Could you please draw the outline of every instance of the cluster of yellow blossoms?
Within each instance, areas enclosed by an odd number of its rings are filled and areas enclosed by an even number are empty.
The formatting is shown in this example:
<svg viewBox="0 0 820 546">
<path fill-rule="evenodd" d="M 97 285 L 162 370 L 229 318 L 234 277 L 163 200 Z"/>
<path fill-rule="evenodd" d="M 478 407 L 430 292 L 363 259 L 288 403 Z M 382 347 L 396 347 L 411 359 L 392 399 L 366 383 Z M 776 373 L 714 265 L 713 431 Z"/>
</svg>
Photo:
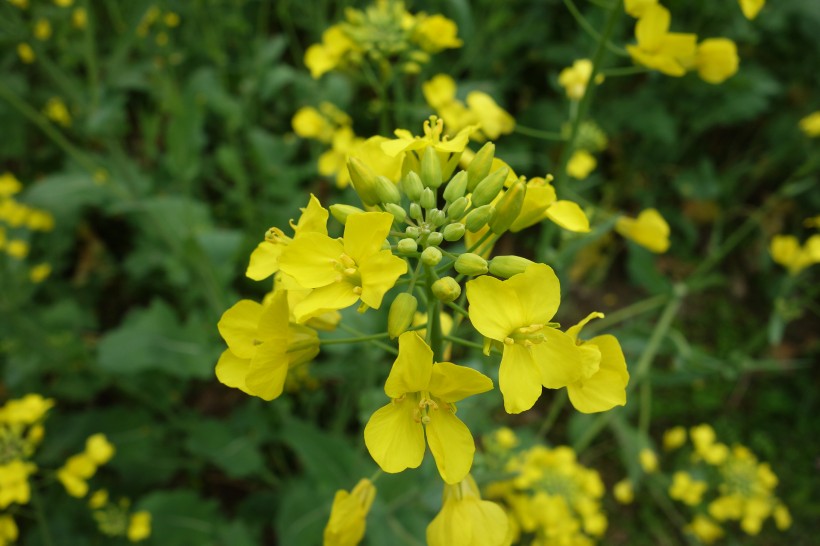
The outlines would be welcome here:
<svg viewBox="0 0 820 546">
<path fill-rule="evenodd" d="M 4 173 L 0 178 L 0 250 L 11 259 L 10 265 L 16 268 L 22 265 L 30 250 L 29 240 L 30 236 L 27 232 L 42 232 L 51 231 L 54 226 L 54 219 L 50 213 L 24 204 L 16 200 L 14 196 L 20 192 L 23 187 L 19 180 L 11 173 Z M 49 276 L 52 267 L 45 262 L 31 267 L 28 271 L 28 278 L 35 283 L 39 283 Z"/>
<path fill-rule="evenodd" d="M 33 21 L 32 31 L 32 35 L 35 40 L 39 42 L 46 42 L 51 38 L 53 31 L 51 21 L 45 18 L 38 18 Z M 85 7 L 76 7 L 71 12 L 70 17 L 72 26 L 78 30 L 82 30 L 86 28 L 88 19 L 88 13 Z M 35 62 L 37 54 L 31 44 L 27 42 L 19 42 L 16 49 L 18 56 L 23 63 L 28 64 Z M 29 0 L 8 0 L 9 3 L 22 10 L 27 10 L 29 7 Z M 54 5 L 63 8 L 71 8 L 74 4 L 74 0 L 53 0 Z"/>
<path fill-rule="evenodd" d="M 769 251 L 773 261 L 785 267 L 791 275 L 797 275 L 810 266 L 820 262 L 820 234 L 811 235 L 802 245 L 794 235 L 781 235 L 773 236 L 770 242 Z M 820 228 L 820 216 L 808 219 L 804 222 L 807 227 Z"/>
<path fill-rule="evenodd" d="M 422 65 L 429 61 L 431 55 L 446 49 L 459 47 L 463 44 L 457 37 L 457 28 L 454 22 L 439 14 L 429 15 L 422 13 L 412 14 L 405 9 L 403 2 L 384 0 L 378 0 L 375 4 L 363 10 L 349 8 L 345 10 L 346 21 L 327 28 L 323 34 L 321 43 L 311 45 L 306 51 L 304 61 L 315 79 L 332 70 L 357 67 L 366 62 L 374 62 L 380 70 L 389 70 L 391 66 L 397 66 L 402 72 L 417 73 Z"/>
</svg>

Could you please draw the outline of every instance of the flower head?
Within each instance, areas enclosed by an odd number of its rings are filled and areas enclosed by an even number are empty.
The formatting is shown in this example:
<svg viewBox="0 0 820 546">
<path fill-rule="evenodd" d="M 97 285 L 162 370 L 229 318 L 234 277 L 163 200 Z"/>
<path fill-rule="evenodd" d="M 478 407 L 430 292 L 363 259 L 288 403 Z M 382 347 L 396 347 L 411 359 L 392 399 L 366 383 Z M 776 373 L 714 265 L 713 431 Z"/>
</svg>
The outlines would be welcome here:
<svg viewBox="0 0 820 546">
<path fill-rule="evenodd" d="M 356 546 L 364 536 L 366 528 L 366 518 L 376 494 L 376 490 L 371 481 L 367 479 L 361 479 L 351 491 L 340 490 L 336 492 L 332 505 L 330 517 L 324 531 L 324 546 Z"/>
<path fill-rule="evenodd" d="M 618 219 L 615 226 L 615 230 L 624 237 L 629 239 L 655 253 L 665 253 L 669 247 L 669 225 L 655 208 L 642 210 L 635 219 L 624 217 Z"/>
<path fill-rule="evenodd" d="M 659 5 L 652 5 L 643 10 L 635 28 L 635 35 L 638 42 L 637 46 L 627 44 L 627 50 L 635 61 L 645 66 L 659 71 L 670 76 L 683 76 L 687 69 L 695 55 L 697 38 L 696 34 L 670 33 L 671 15 L 667 9 Z"/>
<path fill-rule="evenodd" d="M 739 59 L 735 42 L 726 38 L 714 38 L 705 40 L 698 45 L 695 57 L 695 65 L 701 78 L 708 83 L 719 84 L 738 72 Z"/>
<path fill-rule="evenodd" d="M 468 474 L 461 482 L 454 484 L 445 484 L 443 494 L 443 502 L 441 510 L 427 528 L 426 536 L 428 545 L 433 546 L 501 546 L 507 543 L 509 522 L 506 514 L 501 506 L 493 502 L 481 499 L 480 492 L 474 479 Z"/>
</svg>

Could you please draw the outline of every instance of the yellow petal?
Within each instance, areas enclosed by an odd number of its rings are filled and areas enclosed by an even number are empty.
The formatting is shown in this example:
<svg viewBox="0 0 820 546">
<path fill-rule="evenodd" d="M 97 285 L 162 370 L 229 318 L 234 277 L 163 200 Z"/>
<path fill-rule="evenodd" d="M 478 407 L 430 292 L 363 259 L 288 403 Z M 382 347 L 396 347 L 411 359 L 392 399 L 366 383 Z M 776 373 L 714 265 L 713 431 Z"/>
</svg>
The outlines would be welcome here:
<svg viewBox="0 0 820 546">
<path fill-rule="evenodd" d="M 287 344 L 283 342 L 270 342 L 260 345 L 250 363 L 245 382 L 248 391 L 254 395 L 269 401 L 279 397 L 283 390 L 288 368 Z"/>
<path fill-rule="evenodd" d="M 418 410 L 416 397 L 408 397 L 399 401 L 394 401 L 374 412 L 367 424 L 364 431 L 365 443 L 370 454 L 384 472 L 391 473 L 397 473 L 409 468 L 416 468 L 421 464 L 425 449 L 424 433 L 422 424 L 414 419 L 414 411 Z"/>
<path fill-rule="evenodd" d="M 626 394 L 625 390 L 629 379 L 626 363 L 620 346 L 616 338 L 610 335 L 605 335 L 594 338 L 583 345 L 596 345 L 602 354 L 598 372 L 588 378 L 581 379 L 567 387 L 570 400 L 576 409 L 584 413 L 591 413 L 609 410 L 616 405 L 626 405 Z"/>
<path fill-rule="evenodd" d="M 589 322 L 593 319 L 598 318 L 604 318 L 604 314 L 600 312 L 592 312 L 586 317 L 580 321 L 575 325 L 569 328 L 566 332 L 573 340 L 573 341 L 577 341 L 579 335 L 583 327 Z"/>
<path fill-rule="evenodd" d="M 553 318 L 560 304 L 560 283 L 552 268 L 546 264 L 536 263 L 528 266 L 524 273 L 515 275 L 504 282 L 506 288 L 515 294 L 516 305 L 514 307 L 520 315 L 518 327 L 536 324 L 545 324 Z"/>
<path fill-rule="evenodd" d="M 367 212 L 349 216 L 346 223 L 344 233 L 344 252 L 352 258 L 361 266 L 367 259 L 381 250 L 384 242 L 388 235 L 394 219 L 390 213 L 382 212 Z"/>
<path fill-rule="evenodd" d="M 428 81 L 422 84 L 422 90 L 426 101 L 432 108 L 437 110 L 454 99 L 456 94 L 456 85 L 454 80 L 448 74 L 438 74 Z"/>
<path fill-rule="evenodd" d="M 670 229 L 667 223 L 657 210 L 650 208 L 641 212 L 636 219 L 622 217 L 618 219 L 615 226 L 615 230 L 621 235 L 629 239 L 655 253 L 662 253 L 666 251 L 670 245 L 669 238 Z"/>
<path fill-rule="evenodd" d="M 275 273 L 279 270 L 279 258 L 285 246 L 276 244 L 266 241 L 262 241 L 251 254 L 249 264 L 246 271 L 246 277 L 259 281 L 267 278 Z"/>
<path fill-rule="evenodd" d="M 546 210 L 546 214 L 549 219 L 561 227 L 573 232 L 585 233 L 590 231 L 589 221 L 585 214 L 578 204 L 572 201 L 560 200 L 554 203 Z"/>
<path fill-rule="evenodd" d="M 516 414 L 530 409 L 541 395 L 542 389 L 542 375 L 532 356 L 530 349 L 518 344 L 505 345 L 499 371 L 499 387 L 503 396 L 506 413 Z"/>
<path fill-rule="evenodd" d="M 739 0 L 740 6 L 744 16 L 748 19 L 752 20 L 758 15 L 759 11 L 763 8 L 765 4 L 765 0 Z"/>
<path fill-rule="evenodd" d="M 395 256 L 388 250 L 384 250 L 365 259 L 360 265 L 359 269 L 362 286 L 361 300 L 370 307 L 376 309 L 380 307 L 384 294 L 394 286 L 399 277 L 407 272 L 407 261 Z"/>
<path fill-rule="evenodd" d="M 556 194 L 553 186 L 544 180 L 539 178 L 530 180 L 527 185 L 527 190 L 522 208 L 518 216 L 512 225 L 510 231 L 515 232 L 519 231 L 544 220 L 547 216 L 546 212 L 550 206 L 556 201 Z"/>
<path fill-rule="evenodd" d="M 245 385 L 245 380 L 250 364 L 250 359 L 243 359 L 236 356 L 228 349 L 222 353 L 216 366 L 216 375 L 219 381 L 227 386 L 239 389 L 248 394 L 252 394 Z"/>
<path fill-rule="evenodd" d="M 429 390 L 433 396 L 449 402 L 457 402 L 469 396 L 492 390 L 493 386 L 492 380 L 488 377 L 474 369 L 445 362 L 433 364 L 432 375 L 429 382 Z"/>
<path fill-rule="evenodd" d="M 264 307 L 258 303 L 250 300 L 240 300 L 223 314 L 217 326 L 221 335 L 235 355 L 241 358 L 252 358 L 256 348 L 254 342 L 256 338 L 258 325 Z"/>
<path fill-rule="evenodd" d="M 664 36 L 668 31 L 671 21 L 671 16 L 669 11 L 665 8 L 659 5 L 655 5 L 646 9 L 638 21 L 635 28 L 635 35 L 639 44 L 642 49 L 651 51 L 660 48 Z"/>
<path fill-rule="evenodd" d="M 318 199 L 312 193 L 309 202 L 306 208 L 302 209 L 302 215 L 294 227 L 295 237 L 307 233 L 319 233 L 327 236 L 327 223 L 329 216 L 329 211 L 323 207 Z"/>
<path fill-rule="evenodd" d="M 349 283 L 350 282 L 335 282 L 329 285 L 314 289 L 308 296 L 295 306 L 293 312 L 297 323 L 302 324 L 311 319 L 327 312 L 346 308 L 358 301 L 359 295 L 354 292 L 355 286 Z"/>
<path fill-rule="evenodd" d="M 546 341 L 532 347 L 532 355 L 542 374 L 542 386 L 553 389 L 562 388 L 579 379 L 583 373 L 582 355 L 570 336 L 556 329 L 546 328 L 540 332 L 547 337 Z"/>
<path fill-rule="evenodd" d="M 426 426 L 427 441 L 429 445 L 442 479 L 447 483 L 452 484 L 457 483 L 464 479 L 471 468 L 475 451 L 475 445 L 473 437 L 466 425 L 449 409 L 440 408 L 429 412 L 430 421 Z"/>
<path fill-rule="evenodd" d="M 340 240 L 332 239 L 319 233 L 306 233 L 293 240 L 283 251 L 280 257 L 280 269 L 287 274 L 296 279 L 299 284 L 306 288 L 317 288 L 335 282 L 339 275 L 339 271 L 335 270 L 334 263 L 344 253 L 344 248 Z"/>
<path fill-rule="evenodd" d="M 433 367 L 433 352 L 421 337 L 415 332 L 405 332 L 399 336 L 399 353 L 392 366 L 385 384 L 385 393 L 392 398 L 399 398 L 405 394 L 418 392 L 429 389 Z"/>
</svg>

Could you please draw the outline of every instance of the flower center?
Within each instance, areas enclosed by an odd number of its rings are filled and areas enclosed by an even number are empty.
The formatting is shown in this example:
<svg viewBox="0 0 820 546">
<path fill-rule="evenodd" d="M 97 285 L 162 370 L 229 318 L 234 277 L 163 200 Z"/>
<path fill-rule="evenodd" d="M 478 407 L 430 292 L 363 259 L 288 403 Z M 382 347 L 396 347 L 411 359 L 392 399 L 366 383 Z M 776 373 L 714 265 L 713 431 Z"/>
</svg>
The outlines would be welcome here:
<svg viewBox="0 0 820 546">
<path fill-rule="evenodd" d="M 332 261 L 335 269 L 339 274 L 336 278 L 336 282 L 347 282 L 355 286 L 353 290 L 356 294 L 361 294 L 362 290 L 361 286 L 362 284 L 361 275 L 358 267 L 354 259 L 343 252 L 338 259 Z"/>
<path fill-rule="evenodd" d="M 504 344 L 511 345 L 517 343 L 527 347 L 542 343 L 546 340 L 546 336 L 542 332 L 546 325 L 542 324 L 531 324 L 533 325 L 518 328 L 512 332 L 509 336 L 504 339 Z"/>
</svg>

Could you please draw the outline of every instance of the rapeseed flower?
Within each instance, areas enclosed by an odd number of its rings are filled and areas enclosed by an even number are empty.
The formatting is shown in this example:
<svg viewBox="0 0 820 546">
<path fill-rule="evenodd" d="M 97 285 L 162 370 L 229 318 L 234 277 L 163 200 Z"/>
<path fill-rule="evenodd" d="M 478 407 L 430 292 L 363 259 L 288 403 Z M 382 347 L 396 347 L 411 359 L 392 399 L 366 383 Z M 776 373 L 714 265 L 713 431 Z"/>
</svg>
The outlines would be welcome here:
<svg viewBox="0 0 820 546">
<path fill-rule="evenodd" d="M 514 233 L 548 219 L 566 230 L 579 233 L 585 233 L 590 231 L 589 221 L 584 212 L 577 203 L 566 200 L 558 200 L 555 188 L 551 185 L 552 175 L 543 178 L 537 177 L 527 180 L 527 188 L 522 205 L 517 217 L 510 227 L 510 231 Z"/>
<path fill-rule="evenodd" d="M 64 127 L 70 127 L 72 122 L 71 115 L 64 101 L 58 97 L 52 97 L 47 102 L 43 111 L 47 118 Z"/>
<path fill-rule="evenodd" d="M 445 484 L 441 510 L 427 527 L 426 538 L 429 546 L 501 546 L 509 543 L 507 540 L 509 523 L 507 515 L 501 506 L 493 502 L 481 499 L 480 491 L 474 479 L 469 474 L 457 484 Z"/>
<path fill-rule="evenodd" d="M 422 85 L 423 92 L 425 99 L 443 121 L 449 132 L 456 134 L 463 129 L 475 125 L 476 130 L 469 135 L 471 139 L 480 142 L 490 139 L 494 140 L 503 134 L 510 134 L 515 129 L 515 120 L 507 111 L 500 107 L 490 95 L 480 91 L 471 91 L 466 98 L 466 105 L 456 98 L 456 85 L 454 80 L 446 74 L 439 74 Z"/>
<path fill-rule="evenodd" d="M 22 42 L 18 44 L 16 49 L 18 56 L 23 63 L 28 64 L 32 64 L 36 59 L 36 55 L 32 47 L 28 43 Z"/>
<path fill-rule="evenodd" d="M 489 341 L 485 343 L 485 354 L 489 354 L 491 340 L 503 345 L 503 353 L 499 371 L 499 386 L 504 398 L 505 410 L 509 413 L 518 413 L 530 409 L 541 395 L 542 386 L 553 389 L 563 388 L 583 377 L 583 356 L 571 336 L 552 327 L 550 323 L 560 304 L 560 288 L 558 279 L 550 266 L 534 263 L 523 272 L 504 281 L 488 276 L 482 276 L 466 283 L 469 317 L 474 327 Z"/>
<path fill-rule="evenodd" d="M 658 4 L 658 0 L 624 0 L 624 8 L 627 14 L 635 18 L 640 18 L 647 9 Z"/>
<path fill-rule="evenodd" d="M 13 544 L 17 541 L 19 533 L 16 523 L 11 515 L 5 514 L 0 515 L 0 546 L 5 546 Z"/>
<path fill-rule="evenodd" d="M 376 490 L 372 482 L 366 478 L 360 480 L 350 492 L 343 490 L 337 491 L 334 498 L 329 519 L 324 531 L 324 537 L 323 542 L 324 546 L 355 546 L 363 539 L 366 529 L 366 519 L 376 494 Z"/>
<path fill-rule="evenodd" d="M 748 19 L 751 20 L 755 19 L 758 14 L 765 4 L 765 0 L 739 0 L 739 3 L 744 16 Z"/>
<path fill-rule="evenodd" d="M 635 61 L 649 68 L 657 70 L 669 76 L 683 76 L 695 56 L 697 39 L 696 34 L 676 33 L 670 33 L 671 15 L 667 9 L 659 5 L 653 5 L 644 9 L 635 27 L 635 35 L 638 42 L 637 46 L 627 44 L 627 50 Z"/>
<path fill-rule="evenodd" d="M 34 36 L 37 40 L 44 41 L 48 40 L 52 34 L 52 28 L 50 22 L 46 19 L 38 19 L 35 23 L 33 32 Z"/>
<path fill-rule="evenodd" d="M 564 68 L 559 74 L 558 82 L 565 90 L 567 97 L 573 101 L 580 101 L 583 97 L 592 74 L 593 65 L 590 59 L 579 59 L 574 61 L 572 66 Z M 604 75 L 598 74 L 595 81 L 596 85 L 602 83 L 604 79 Z"/>
<path fill-rule="evenodd" d="M 705 40 L 698 44 L 694 63 L 700 77 L 708 83 L 719 84 L 735 74 L 738 70 L 739 60 L 735 43 L 727 38 L 714 38 Z"/>
<path fill-rule="evenodd" d="M 416 332 L 406 332 L 399 337 L 399 354 L 392 367 L 383 390 L 392 401 L 374 413 L 369 420 L 364 431 L 365 444 L 372 457 L 386 473 L 395 473 L 421 465 L 425 450 L 425 434 L 441 477 L 448 485 L 463 481 L 471 468 L 476 445 L 469 430 L 457 416 L 455 403 L 469 396 L 492 390 L 492 380 L 475 370 L 448 362 L 434 363 L 433 352 Z"/>
<path fill-rule="evenodd" d="M 151 522 L 152 518 L 150 513 L 146 511 L 138 511 L 131 514 L 126 532 L 126 536 L 130 542 L 138 542 L 147 539 L 151 534 Z"/>
<path fill-rule="evenodd" d="M 580 180 L 587 178 L 592 171 L 594 171 L 597 165 L 597 161 L 592 154 L 585 150 L 575 150 L 567 163 L 567 174 L 571 177 Z"/>
<path fill-rule="evenodd" d="M 635 219 L 624 217 L 618 219 L 615 226 L 615 230 L 624 237 L 655 253 L 663 253 L 667 251 L 670 245 L 669 238 L 670 229 L 667 223 L 655 208 L 642 210 Z"/>
<path fill-rule="evenodd" d="M 802 271 L 813 264 L 820 263 L 820 235 L 815 234 L 808 238 L 802 246 L 800 244 L 797 238 L 791 235 L 775 235 L 770 242 L 769 251 L 773 261 L 787 268 L 790 275 L 797 275 Z"/>
<path fill-rule="evenodd" d="M 0 464 L 0 509 L 6 509 L 11 503 L 26 504 L 30 501 L 31 491 L 28 479 L 38 468 L 32 463 L 18 459 L 14 459 L 6 463 Z"/>
<path fill-rule="evenodd" d="M 809 137 L 816 137 L 820 136 L 820 111 L 816 111 L 802 118 L 799 122 L 799 127 L 804 134 Z"/>
<path fill-rule="evenodd" d="M 429 53 L 436 53 L 445 49 L 460 48 L 464 43 L 457 36 L 458 29 L 456 24 L 451 20 L 439 14 L 432 15 L 418 14 L 413 36 L 415 41 L 420 45 L 423 50 Z"/>
</svg>

